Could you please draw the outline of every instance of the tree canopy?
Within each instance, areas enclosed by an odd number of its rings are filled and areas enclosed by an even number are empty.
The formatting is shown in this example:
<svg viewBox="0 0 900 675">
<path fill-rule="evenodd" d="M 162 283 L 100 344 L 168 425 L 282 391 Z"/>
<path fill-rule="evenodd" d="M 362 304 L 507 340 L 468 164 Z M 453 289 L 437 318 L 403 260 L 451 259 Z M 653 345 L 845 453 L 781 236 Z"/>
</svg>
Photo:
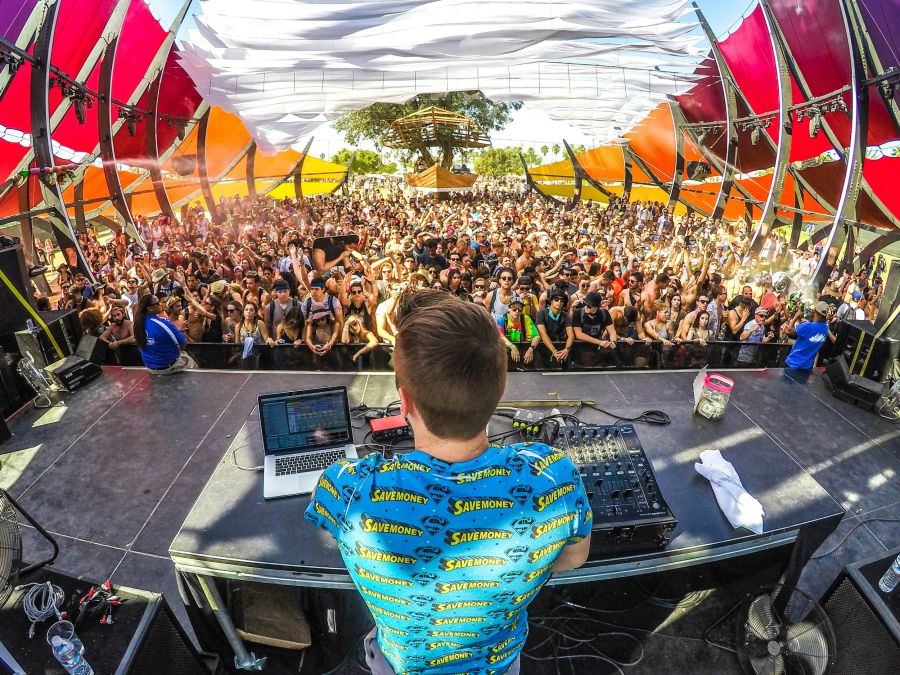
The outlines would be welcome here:
<svg viewBox="0 0 900 675">
<path fill-rule="evenodd" d="M 390 174 L 396 172 L 397 168 L 396 163 L 383 161 L 379 153 L 369 150 L 358 150 L 354 153 L 347 148 L 343 148 L 331 157 L 331 161 L 335 163 L 346 165 L 353 159 L 353 163 L 350 167 L 350 174 Z"/>
<path fill-rule="evenodd" d="M 370 140 L 380 147 L 380 140 L 393 121 L 429 106 L 435 106 L 471 117 L 485 132 L 503 129 L 511 119 L 511 113 L 522 106 L 522 102 L 493 102 L 477 91 L 435 94 L 419 94 L 403 104 L 376 103 L 364 109 L 348 113 L 334 122 L 333 127 L 342 134 L 349 144 L 357 145 L 363 140 Z M 440 147 L 440 158 L 434 158 L 429 150 L 420 148 L 407 152 L 410 156 L 403 159 L 411 162 L 413 153 L 421 155 L 428 165 L 438 162 L 445 168 L 450 168 L 453 163 L 454 147 Z"/>
<path fill-rule="evenodd" d="M 474 169 L 476 174 L 491 176 L 521 175 L 523 171 L 522 163 L 519 155 L 520 151 L 529 167 L 541 164 L 541 157 L 530 147 L 523 151 L 519 148 L 506 147 L 508 148 L 488 148 L 475 155 L 474 162 Z"/>
</svg>

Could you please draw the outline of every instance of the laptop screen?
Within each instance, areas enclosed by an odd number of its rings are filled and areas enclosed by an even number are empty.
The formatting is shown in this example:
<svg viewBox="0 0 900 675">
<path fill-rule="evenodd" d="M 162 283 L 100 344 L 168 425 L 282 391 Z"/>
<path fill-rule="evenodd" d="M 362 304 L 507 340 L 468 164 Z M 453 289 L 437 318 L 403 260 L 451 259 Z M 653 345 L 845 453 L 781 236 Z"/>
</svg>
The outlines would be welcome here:
<svg viewBox="0 0 900 675">
<path fill-rule="evenodd" d="M 277 454 L 289 451 L 308 450 L 341 446 L 352 442 L 346 389 L 341 387 L 263 396 L 259 398 L 261 423 L 266 454 Z"/>
</svg>

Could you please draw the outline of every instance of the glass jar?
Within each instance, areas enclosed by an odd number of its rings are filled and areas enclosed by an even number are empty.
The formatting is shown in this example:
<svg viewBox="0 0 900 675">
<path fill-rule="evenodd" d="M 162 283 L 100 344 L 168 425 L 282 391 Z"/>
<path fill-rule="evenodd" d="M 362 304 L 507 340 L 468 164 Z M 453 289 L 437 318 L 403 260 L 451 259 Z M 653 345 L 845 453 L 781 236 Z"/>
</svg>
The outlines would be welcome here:
<svg viewBox="0 0 900 675">
<path fill-rule="evenodd" d="M 733 386 L 733 380 L 717 373 L 711 373 L 704 380 L 696 410 L 700 414 L 709 419 L 718 419 L 722 417 L 728 404 Z"/>
</svg>

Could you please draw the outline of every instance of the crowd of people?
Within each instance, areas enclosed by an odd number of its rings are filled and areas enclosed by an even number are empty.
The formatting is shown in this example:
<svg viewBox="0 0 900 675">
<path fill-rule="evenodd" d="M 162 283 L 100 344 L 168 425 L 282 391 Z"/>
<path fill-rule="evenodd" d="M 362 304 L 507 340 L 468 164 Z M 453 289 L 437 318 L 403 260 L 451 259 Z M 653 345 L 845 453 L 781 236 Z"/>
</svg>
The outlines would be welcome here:
<svg viewBox="0 0 900 675">
<path fill-rule="evenodd" d="M 119 234 L 103 244 L 93 229 L 81 235 L 81 244 L 97 279 L 95 284 L 61 264 L 57 267 L 58 305 L 79 310 L 83 329 L 98 334 L 114 350 L 123 344 L 169 341 L 174 349 L 184 342 L 242 343 L 247 354 L 255 345 L 293 345 L 323 356 L 338 344 L 354 345 L 353 359 L 395 339 L 398 298 L 419 288 L 433 288 L 483 306 L 495 319 L 513 361 L 530 362 L 541 348 L 556 361 L 564 361 L 576 341 L 612 351 L 620 343 L 659 342 L 666 346 L 685 342 L 738 341 L 746 344 L 737 359 L 753 359 L 757 344 L 794 340 L 797 326 L 820 314 L 829 324 L 837 318 L 875 318 L 883 284 L 883 262 L 873 259 L 861 270 L 836 272 L 819 295 L 805 289 L 821 253 L 814 243 L 805 250 L 792 250 L 780 234 L 772 233 L 754 256 L 749 253 L 751 233 L 746 223 L 714 220 L 695 214 L 675 217 L 664 205 L 618 198 L 607 205 L 582 203 L 569 210 L 528 192 L 517 179 L 481 181 L 474 191 L 435 199 L 433 195 L 410 195 L 396 181 L 378 185 L 362 178 L 344 194 L 297 199 L 235 197 L 219 201 L 214 219 L 198 204 L 177 220 L 164 216 L 136 219 L 147 249 Z"/>
</svg>

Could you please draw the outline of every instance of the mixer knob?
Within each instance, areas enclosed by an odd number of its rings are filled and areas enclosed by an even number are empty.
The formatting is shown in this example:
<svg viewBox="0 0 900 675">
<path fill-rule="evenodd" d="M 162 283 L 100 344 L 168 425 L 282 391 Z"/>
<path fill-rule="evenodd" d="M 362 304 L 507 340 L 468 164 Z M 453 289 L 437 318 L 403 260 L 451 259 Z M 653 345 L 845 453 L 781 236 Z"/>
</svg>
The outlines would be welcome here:
<svg viewBox="0 0 900 675">
<path fill-rule="evenodd" d="M 596 438 L 598 435 L 598 429 L 594 428 L 592 431 L 592 438 Z"/>
<path fill-rule="evenodd" d="M 570 429 L 568 433 L 569 438 L 574 439 L 575 435 L 575 429 Z"/>
<path fill-rule="evenodd" d="M 607 427 L 603 429 L 603 436 L 604 438 L 608 438 L 609 436 L 610 429 Z"/>
<path fill-rule="evenodd" d="M 612 490 L 609 496 L 613 499 L 618 499 L 620 495 L 620 494 L 619 490 Z"/>
<path fill-rule="evenodd" d="M 623 497 L 626 498 L 630 497 L 632 495 L 633 491 L 632 489 L 625 489 L 623 492 Z"/>
<path fill-rule="evenodd" d="M 603 478 L 601 477 L 602 478 L 598 478 L 595 482 L 596 489 L 599 490 L 601 489 L 603 482 Z"/>
</svg>

